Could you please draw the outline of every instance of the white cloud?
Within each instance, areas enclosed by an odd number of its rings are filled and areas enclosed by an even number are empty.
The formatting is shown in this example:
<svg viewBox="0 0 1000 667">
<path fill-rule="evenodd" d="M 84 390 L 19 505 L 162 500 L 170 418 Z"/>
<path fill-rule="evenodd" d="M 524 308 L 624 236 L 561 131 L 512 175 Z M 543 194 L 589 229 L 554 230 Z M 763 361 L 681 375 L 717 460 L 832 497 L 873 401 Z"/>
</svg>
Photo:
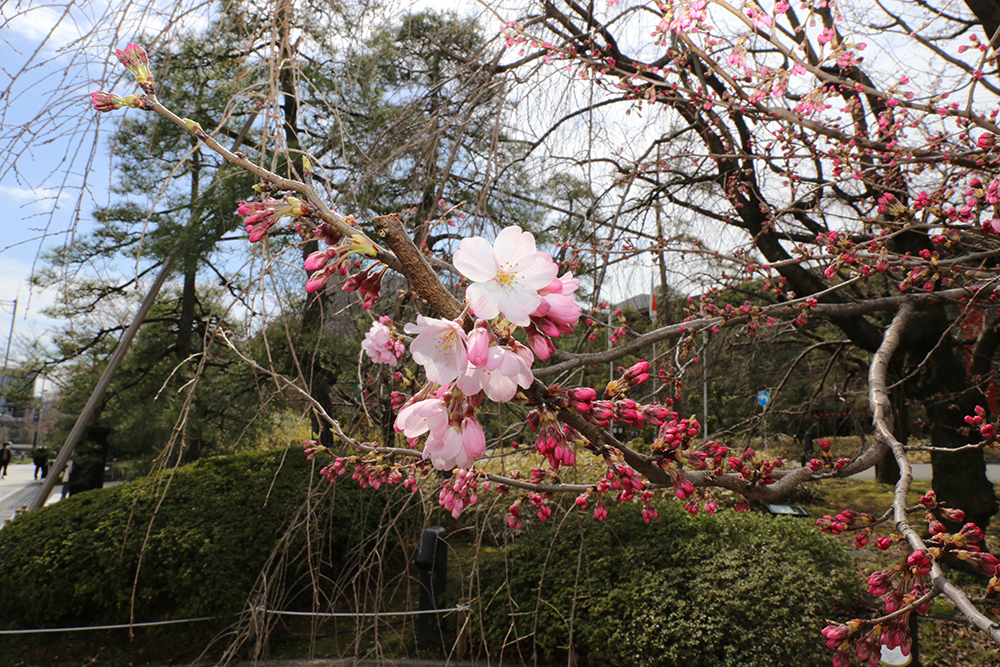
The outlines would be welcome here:
<svg viewBox="0 0 1000 667">
<path fill-rule="evenodd" d="M 52 206 L 54 200 L 57 208 L 60 199 L 65 196 L 65 192 L 61 194 L 58 190 L 49 188 L 35 188 L 35 189 L 19 187 L 0 186 L 0 201 L 5 197 L 13 200 L 16 204 L 23 205 L 35 205 L 51 210 Z"/>
<path fill-rule="evenodd" d="M 49 5 L 29 2 L 25 8 L 9 16 L 5 15 L 3 27 L 30 44 L 37 44 L 46 39 L 54 49 L 68 44 L 82 36 L 90 27 L 89 23 L 79 21 L 82 17 L 76 16 L 71 20 L 67 20 L 65 7 L 53 4 Z"/>
</svg>

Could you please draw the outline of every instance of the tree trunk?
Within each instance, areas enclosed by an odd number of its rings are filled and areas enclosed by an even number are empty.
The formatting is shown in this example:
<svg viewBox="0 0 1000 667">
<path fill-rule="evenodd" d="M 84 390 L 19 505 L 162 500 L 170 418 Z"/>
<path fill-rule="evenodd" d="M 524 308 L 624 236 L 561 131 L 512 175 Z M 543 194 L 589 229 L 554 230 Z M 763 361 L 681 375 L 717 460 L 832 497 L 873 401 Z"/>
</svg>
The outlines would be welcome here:
<svg viewBox="0 0 1000 667">
<path fill-rule="evenodd" d="M 971 432 L 964 420 L 965 415 L 973 414 L 977 405 L 986 405 L 985 400 L 966 373 L 964 364 L 947 341 L 942 341 L 927 358 L 928 376 L 924 381 L 925 388 L 937 390 L 924 401 L 931 434 L 931 443 L 934 447 L 952 449 L 975 442 L 979 434 Z M 982 449 L 970 449 L 958 452 L 932 452 L 933 488 L 941 505 L 964 510 L 967 521 L 973 521 L 985 531 L 991 518 L 998 512 L 998 504 L 993 484 L 987 479 L 984 455 Z M 961 524 L 946 523 L 950 530 L 960 528 Z"/>
</svg>

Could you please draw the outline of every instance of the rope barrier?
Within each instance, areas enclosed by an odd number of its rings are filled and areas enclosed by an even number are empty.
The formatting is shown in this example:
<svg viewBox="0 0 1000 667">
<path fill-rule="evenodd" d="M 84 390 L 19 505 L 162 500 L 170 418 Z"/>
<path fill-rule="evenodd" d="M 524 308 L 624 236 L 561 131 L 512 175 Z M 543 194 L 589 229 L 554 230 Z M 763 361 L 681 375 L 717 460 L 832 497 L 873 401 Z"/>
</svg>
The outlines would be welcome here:
<svg viewBox="0 0 1000 667">
<path fill-rule="evenodd" d="M 276 615 L 297 616 L 309 616 L 327 618 L 352 618 L 386 616 L 407 615 L 438 614 L 459 611 L 468 611 L 472 608 L 468 605 L 461 605 L 447 609 L 411 611 L 352 613 L 347 612 L 337 613 L 332 612 L 328 613 L 302 612 L 256 608 L 252 611 Z M 221 616 L 207 617 L 150 622 L 111 625 L 58 628 L 12 630 L 0 630 L 0 635 L 65 632 L 122 629 L 167 625 L 218 619 Z"/>
<path fill-rule="evenodd" d="M 274 610 L 257 608 L 253 611 L 276 615 L 299 616 L 307 616 L 327 618 L 344 618 L 349 617 L 353 618 L 404 615 L 415 615 L 448 613 L 456 611 L 467 611 L 472 608 L 468 605 L 460 605 L 449 609 L 412 611 L 351 613 L 347 612 L 337 613 L 332 612 L 328 613 L 302 612 Z"/>
<path fill-rule="evenodd" d="M 67 628 L 53 628 L 18 630 L 0 630 L 0 635 L 62 632 L 79 631 L 100 630 L 123 629 L 138 627 L 143 627 L 165 625 L 211 620 L 221 618 L 217 616 L 215 617 L 207 617 L 151 622 L 96 626 L 73 627 Z"/>
</svg>

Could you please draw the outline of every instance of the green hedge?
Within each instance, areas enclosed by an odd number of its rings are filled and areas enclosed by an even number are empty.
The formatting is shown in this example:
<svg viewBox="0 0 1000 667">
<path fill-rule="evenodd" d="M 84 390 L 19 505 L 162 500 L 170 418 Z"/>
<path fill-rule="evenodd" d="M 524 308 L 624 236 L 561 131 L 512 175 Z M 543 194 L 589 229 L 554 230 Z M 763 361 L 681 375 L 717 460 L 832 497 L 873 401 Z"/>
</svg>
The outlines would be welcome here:
<svg viewBox="0 0 1000 667">
<path fill-rule="evenodd" d="M 135 621 L 239 612 L 260 571 L 286 529 L 287 522 L 306 499 L 312 465 L 299 449 L 287 452 L 275 451 L 206 459 L 178 469 L 167 487 L 167 477 L 141 479 L 118 487 L 82 493 L 20 517 L 0 531 L 0 629 L 127 622 L 137 573 Z M 399 493 L 365 491 L 349 480 L 317 502 L 321 509 L 313 526 L 324 528 L 325 561 L 333 571 L 340 567 L 349 549 L 377 528 L 389 498 Z M 327 491 L 328 483 L 320 477 L 317 488 Z"/>
<path fill-rule="evenodd" d="M 757 665 L 796 667 L 829 663 L 820 632 L 827 620 L 846 614 L 858 589 L 850 557 L 835 541 L 823 535 L 807 521 L 727 511 L 714 516 L 689 516 L 677 502 L 659 505 L 660 518 L 645 526 L 637 508 L 617 507 L 603 524 L 572 511 L 559 526 L 554 517 L 544 524 L 536 524 L 494 554 L 480 558 L 480 597 L 475 614 L 483 642 L 481 649 L 495 659 L 518 662 L 536 656 L 540 661 L 565 663 L 571 625 L 574 649 L 580 665 L 627 665 L 641 667 L 717 667 Z"/>
</svg>

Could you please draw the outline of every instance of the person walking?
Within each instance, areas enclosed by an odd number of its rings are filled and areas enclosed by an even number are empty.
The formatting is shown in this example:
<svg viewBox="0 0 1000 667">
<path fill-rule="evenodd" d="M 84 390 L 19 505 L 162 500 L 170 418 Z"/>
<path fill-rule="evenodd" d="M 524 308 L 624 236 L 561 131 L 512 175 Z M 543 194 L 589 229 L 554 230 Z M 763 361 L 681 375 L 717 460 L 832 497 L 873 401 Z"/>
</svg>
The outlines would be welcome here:
<svg viewBox="0 0 1000 667">
<path fill-rule="evenodd" d="M 61 492 L 61 499 L 65 499 L 70 495 L 71 487 L 71 478 L 74 468 L 74 464 L 73 460 L 69 460 L 66 464 L 65 468 L 62 474 L 63 482 Z"/>
<path fill-rule="evenodd" d="M 7 469 L 12 459 L 12 451 L 10 448 L 11 442 L 5 442 L 0 450 L 0 479 L 5 478 L 7 473 Z"/>
<path fill-rule="evenodd" d="M 46 446 L 44 444 L 39 447 L 35 448 L 32 452 L 33 461 L 35 466 L 34 475 L 34 479 L 38 479 L 40 473 L 42 479 L 45 479 L 47 472 L 49 453 Z"/>
</svg>

